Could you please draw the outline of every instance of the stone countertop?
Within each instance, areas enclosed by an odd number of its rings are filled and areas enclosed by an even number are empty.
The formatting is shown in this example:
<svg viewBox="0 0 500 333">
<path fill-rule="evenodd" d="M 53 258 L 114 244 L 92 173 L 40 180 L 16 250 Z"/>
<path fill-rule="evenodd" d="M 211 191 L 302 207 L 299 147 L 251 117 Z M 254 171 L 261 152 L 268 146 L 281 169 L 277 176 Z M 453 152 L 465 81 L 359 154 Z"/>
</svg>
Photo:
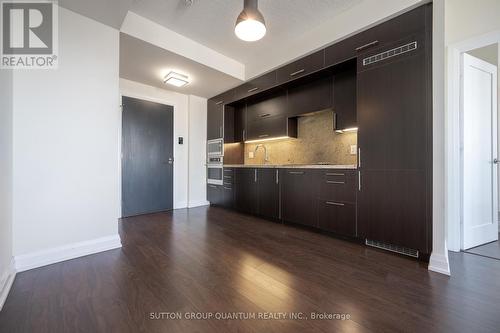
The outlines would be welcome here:
<svg viewBox="0 0 500 333">
<path fill-rule="evenodd" d="M 228 164 L 223 167 L 230 168 L 281 168 L 286 169 L 290 168 L 307 169 L 350 169 L 354 170 L 357 169 L 357 165 L 317 165 L 319 164 L 313 165 L 303 165 L 297 164 L 283 165 L 279 165 L 267 164 L 261 165 L 239 164 Z"/>
</svg>

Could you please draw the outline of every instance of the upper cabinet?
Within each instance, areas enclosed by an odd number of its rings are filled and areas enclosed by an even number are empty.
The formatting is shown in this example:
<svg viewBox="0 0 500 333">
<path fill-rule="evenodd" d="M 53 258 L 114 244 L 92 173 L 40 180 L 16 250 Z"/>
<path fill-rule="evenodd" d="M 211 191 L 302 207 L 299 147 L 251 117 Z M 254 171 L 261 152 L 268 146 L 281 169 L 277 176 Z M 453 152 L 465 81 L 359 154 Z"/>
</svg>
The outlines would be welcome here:
<svg viewBox="0 0 500 333">
<path fill-rule="evenodd" d="M 265 74 L 246 83 L 234 89 L 234 100 L 238 100 L 257 94 L 266 90 L 276 85 L 277 81 L 276 75 L 276 71 L 272 71 L 272 72 Z"/>
<path fill-rule="evenodd" d="M 357 111 L 356 107 L 357 103 L 357 76 L 355 62 L 354 65 L 348 68 L 339 72 L 334 75 L 333 92 L 334 130 L 343 130 L 357 127 Z"/>
<path fill-rule="evenodd" d="M 333 77 L 329 75 L 325 77 L 321 77 L 296 83 L 290 86 L 288 90 L 288 102 L 287 111 L 290 116 L 298 116 L 307 113 L 324 110 L 332 107 L 333 103 Z"/>
<path fill-rule="evenodd" d="M 305 57 L 304 57 L 277 70 L 277 83 L 280 84 L 305 76 L 320 70 L 324 67 L 324 50 L 322 50 Z"/>
<path fill-rule="evenodd" d="M 213 98 L 207 101 L 207 140 L 219 139 L 224 137 L 224 108 L 225 104 L 230 102 L 233 98 L 233 91 L 229 91 Z"/>
</svg>

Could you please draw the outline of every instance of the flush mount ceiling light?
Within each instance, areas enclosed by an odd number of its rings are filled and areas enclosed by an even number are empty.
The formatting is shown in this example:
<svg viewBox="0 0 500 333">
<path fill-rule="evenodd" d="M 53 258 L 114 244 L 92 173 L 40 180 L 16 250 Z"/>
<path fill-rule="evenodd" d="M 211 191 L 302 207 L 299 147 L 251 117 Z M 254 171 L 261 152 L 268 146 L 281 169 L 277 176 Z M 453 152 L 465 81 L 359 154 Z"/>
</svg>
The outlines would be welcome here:
<svg viewBox="0 0 500 333">
<path fill-rule="evenodd" d="M 244 0 L 244 8 L 238 17 L 236 22 L 235 31 L 236 36 L 240 39 L 244 41 L 251 42 L 259 40 L 265 36 L 266 32 L 266 28 L 265 21 L 263 16 L 258 9 L 258 0 Z"/>
<path fill-rule="evenodd" d="M 176 87 L 182 87 L 188 84 L 189 80 L 188 76 L 171 71 L 164 79 L 164 83 L 172 85 Z"/>
</svg>

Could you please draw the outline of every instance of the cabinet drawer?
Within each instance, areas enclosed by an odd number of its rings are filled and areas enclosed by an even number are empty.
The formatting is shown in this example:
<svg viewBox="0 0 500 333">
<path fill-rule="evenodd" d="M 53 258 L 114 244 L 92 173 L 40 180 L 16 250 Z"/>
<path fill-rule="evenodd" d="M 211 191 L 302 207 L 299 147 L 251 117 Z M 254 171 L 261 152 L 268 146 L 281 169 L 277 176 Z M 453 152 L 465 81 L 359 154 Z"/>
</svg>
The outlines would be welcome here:
<svg viewBox="0 0 500 333">
<path fill-rule="evenodd" d="M 319 228 L 328 231 L 347 236 L 356 236 L 356 211 L 355 204 L 336 201 L 319 200 L 318 209 Z"/>
<path fill-rule="evenodd" d="M 281 68 L 277 70 L 277 83 L 279 84 L 283 83 L 308 75 L 321 69 L 324 67 L 324 50 L 322 50 L 317 52 L 296 61 Z"/>
<path fill-rule="evenodd" d="M 321 178 L 319 198 L 323 200 L 328 200 L 345 202 L 354 203 L 356 202 L 356 186 L 357 184 L 356 173 L 349 171 L 327 171 L 329 172 L 324 172 L 322 178 Z"/>
<path fill-rule="evenodd" d="M 276 85 L 277 81 L 277 75 L 276 71 L 272 71 L 259 77 L 252 80 L 236 88 L 235 89 L 235 94 L 234 99 L 239 100 L 248 97 L 266 90 Z"/>
</svg>

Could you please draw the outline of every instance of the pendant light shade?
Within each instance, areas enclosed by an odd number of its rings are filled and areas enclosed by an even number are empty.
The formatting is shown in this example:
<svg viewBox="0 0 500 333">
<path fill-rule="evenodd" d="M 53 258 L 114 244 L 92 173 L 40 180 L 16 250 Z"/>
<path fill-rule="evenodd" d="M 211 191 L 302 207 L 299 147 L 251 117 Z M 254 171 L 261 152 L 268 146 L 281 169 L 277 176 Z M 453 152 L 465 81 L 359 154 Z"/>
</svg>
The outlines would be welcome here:
<svg viewBox="0 0 500 333">
<path fill-rule="evenodd" d="M 235 31 L 235 35 L 242 40 L 246 41 L 251 42 L 259 40 L 265 36 L 266 32 L 266 28 L 265 21 L 263 15 L 259 12 L 258 7 L 258 0 L 244 0 L 244 8 L 238 17 L 236 22 Z"/>
</svg>

